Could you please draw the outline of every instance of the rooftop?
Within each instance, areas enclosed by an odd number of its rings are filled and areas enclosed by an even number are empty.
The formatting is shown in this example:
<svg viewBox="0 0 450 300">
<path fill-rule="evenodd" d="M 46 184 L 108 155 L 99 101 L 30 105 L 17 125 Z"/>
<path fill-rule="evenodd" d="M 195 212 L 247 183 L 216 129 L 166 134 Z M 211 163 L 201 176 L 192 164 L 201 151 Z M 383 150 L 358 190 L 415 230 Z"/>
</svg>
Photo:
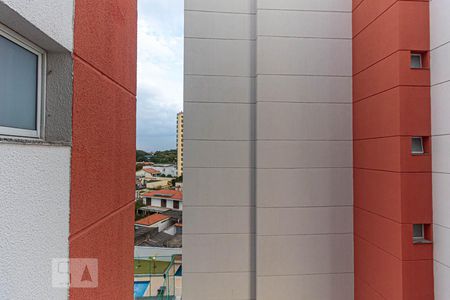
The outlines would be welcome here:
<svg viewBox="0 0 450 300">
<path fill-rule="evenodd" d="M 142 196 L 150 198 L 152 197 L 159 198 L 163 198 L 181 201 L 183 200 L 183 194 L 181 191 L 173 190 L 156 190 L 147 193 Z"/>
<path fill-rule="evenodd" d="M 138 243 L 136 246 L 151 247 L 158 247 L 177 248 L 181 248 L 182 246 L 182 234 L 178 234 L 172 235 L 162 232 L 159 232 L 159 233 L 153 236 L 149 237 L 144 241 Z"/>
<path fill-rule="evenodd" d="M 171 217 L 160 214 L 154 214 L 137 221 L 136 220 L 136 224 L 146 226 L 150 226 L 162 221 L 169 219 Z"/>
<path fill-rule="evenodd" d="M 135 229 L 135 239 L 138 238 L 145 237 L 148 235 L 153 236 L 151 235 L 156 235 L 158 232 L 158 228 L 138 227 L 139 228 Z"/>
<path fill-rule="evenodd" d="M 161 173 L 161 172 L 153 168 L 143 168 L 143 171 L 152 175 L 156 175 Z"/>
</svg>

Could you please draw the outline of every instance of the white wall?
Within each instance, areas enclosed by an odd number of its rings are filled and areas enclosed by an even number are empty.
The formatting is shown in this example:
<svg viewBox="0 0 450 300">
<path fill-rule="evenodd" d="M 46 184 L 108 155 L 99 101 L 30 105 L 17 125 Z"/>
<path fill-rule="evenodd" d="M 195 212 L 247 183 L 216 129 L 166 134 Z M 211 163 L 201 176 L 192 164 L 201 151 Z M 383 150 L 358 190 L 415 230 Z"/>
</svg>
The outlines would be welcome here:
<svg viewBox="0 0 450 300">
<path fill-rule="evenodd" d="M 161 200 L 157 198 L 152 198 L 151 202 L 151 206 L 157 207 L 161 207 Z"/>
<path fill-rule="evenodd" d="M 431 0 L 430 5 L 431 37 L 431 82 L 432 86 L 431 90 L 432 102 L 432 129 L 433 181 L 434 247 L 435 297 L 436 300 L 445 300 L 450 299 L 450 194 L 450 83 L 450 2 L 446 0 Z"/>
<path fill-rule="evenodd" d="M 173 209 L 173 200 L 167 200 L 167 208 L 169 208 Z"/>
<path fill-rule="evenodd" d="M 51 264 L 53 258 L 68 258 L 70 175 L 70 147 L 9 144 L 0 143 L 0 299 L 68 299 L 68 289 L 56 289 L 51 286 L 52 281 Z"/>
<path fill-rule="evenodd" d="M 256 300 L 284 299 L 346 300 L 353 299 L 353 272 L 352 125 L 352 27 L 351 0 L 317 1 L 257 0 L 257 69 L 256 158 L 256 204 L 257 208 L 256 265 L 257 286 Z"/>
<path fill-rule="evenodd" d="M 176 233 L 176 227 L 177 226 L 173 225 L 169 227 L 165 230 L 163 231 L 166 233 L 171 235 L 175 235 Z"/>
<path fill-rule="evenodd" d="M 152 166 L 150 167 L 161 172 L 161 174 L 163 174 L 167 176 L 173 177 L 173 178 L 177 177 L 177 170 L 176 166 Z"/>
<path fill-rule="evenodd" d="M 185 254 L 184 295 L 186 299 L 250 300 L 295 299 L 348 300 L 353 298 L 352 149 L 352 13 L 352 1 L 348 0 L 235 0 L 231 1 L 186 0 L 185 24 L 185 105 L 184 250 Z"/>
<path fill-rule="evenodd" d="M 51 38 L 71 52 L 73 48 L 73 24 L 74 4 L 74 0 L 4 0 L 0 0 L 0 4 L 5 4 L 15 11 Z"/>
<path fill-rule="evenodd" d="M 254 197 L 252 179 L 254 172 L 254 130 L 256 58 L 256 0 L 185 0 L 185 68 L 184 143 L 184 207 L 183 250 L 184 254 L 183 277 L 183 300 L 209 299 L 222 300 L 247 300 L 254 299 L 255 274 L 254 227 Z"/>
<path fill-rule="evenodd" d="M 166 220 L 162 221 L 157 224 L 158 230 L 159 232 L 163 231 L 169 227 L 172 223 L 169 218 L 168 220 Z M 153 226 L 151 227 L 155 227 L 157 226 Z"/>
</svg>

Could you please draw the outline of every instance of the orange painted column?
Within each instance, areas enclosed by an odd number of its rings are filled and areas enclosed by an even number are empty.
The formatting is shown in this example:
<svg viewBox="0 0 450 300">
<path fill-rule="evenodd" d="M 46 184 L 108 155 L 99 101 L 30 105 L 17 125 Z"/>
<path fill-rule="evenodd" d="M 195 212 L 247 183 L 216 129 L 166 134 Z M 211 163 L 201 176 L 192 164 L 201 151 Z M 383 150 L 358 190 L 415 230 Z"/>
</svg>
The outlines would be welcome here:
<svg viewBox="0 0 450 300">
<path fill-rule="evenodd" d="M 97 299 L 133 299 L 134 207 L 136 87 L 136 61 L 137 11 L 136 0 L 110 0 L 106 1 L 76 0 L 75 5 L 74 38 L 73 129 L 71 172 L 70 237 L 70 258 L 93 258 L 98 260 L 98 288 L 84 288 L 70 287 L 70 299 L 76 300 Z"/>
<path fill-rule="evenodd" d="M 430 108 L 429 35 L 429 1 L 359 0 L 353 0 L 353 126 L 354 148 L 354 230 L 355 264 L 355 300 L 385 299 L 392 300 L 433 300 L 433 251 L 431 243 L 413 241 L 413 224 L 424 224 L 426 240 L 432 241 L 432 190 L 430 137 L 431 133 Z M 412 155 L 412 137 L 423 137 L 425 154 Z M 422 61 L 422 68 L 411 68 L 411 54 L 418 54 Z"/>
</svg>

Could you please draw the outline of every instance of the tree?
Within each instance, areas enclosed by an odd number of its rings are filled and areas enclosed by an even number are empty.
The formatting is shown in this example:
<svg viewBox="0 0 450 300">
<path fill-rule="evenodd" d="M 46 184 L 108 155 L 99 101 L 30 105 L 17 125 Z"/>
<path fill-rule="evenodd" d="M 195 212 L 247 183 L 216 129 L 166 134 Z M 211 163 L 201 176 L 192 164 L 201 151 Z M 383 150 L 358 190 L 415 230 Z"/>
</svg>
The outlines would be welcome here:
<svg viewBox="0 0 450 300">
<path fill-rule="evenodd" d="M 183 175 L 180 176 L 175 179 L 175 183 L 176 182 L 178 183 L 183 182 Z"/>
<path fill-rule="evenodd" d="M 148 153 L 142 150 L 136 150 L 136 160 L 137 162 L 141 162 L 146 160 L 146 155 L 147 157 Z"/>
<path fill-rule="evenodd" d="M 177 150 L 167 150 L 165 151 L 157 151 L 149 158 L 149 162 L 150 161 L 157 164 L 175 164 L 177 160 Z"/>
<path fill-rule="evenodd" d="M 138 220 L 142 218 L 142 217 L 138 215 L 138 209 L 145 206 L 143 202 L 143 200 L 139 199 L 141 200 L 136 201 L 135 206 L 135 220 Z"/>
</svg>

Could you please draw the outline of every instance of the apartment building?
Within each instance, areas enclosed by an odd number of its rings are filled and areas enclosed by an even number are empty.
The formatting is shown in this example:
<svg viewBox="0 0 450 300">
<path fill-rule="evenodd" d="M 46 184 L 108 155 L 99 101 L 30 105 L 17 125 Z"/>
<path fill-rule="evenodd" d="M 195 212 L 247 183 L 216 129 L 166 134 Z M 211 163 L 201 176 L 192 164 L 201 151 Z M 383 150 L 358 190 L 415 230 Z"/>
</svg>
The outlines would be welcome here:
<svg viewBox="0 0 450 300">
<path fill-rule="evenodd" d="M 420 1 L 325 0 L 321 1 L 299 0 L 185 0 L 185 89 L 184 242 L 184 299 L 259 299 L 335 299 L 450 300 L 450 206 L 449 202 L 450 186 L 450 108 L 448 96 L 450 76 L 450 4 L 444 0 Z"/>
<path fill-rule="evenodd" d="M 133 240 L 134 206 L 136 71 L 136 2 L 132 0 L 95 1 L 81 0 L 0 0 L 0 258 L 0 299 L 131 299 L 133 292 Z M 72 272 L 71 279 L 79 282 L 76 264 L 63 265 L 62 261 L 52 266 L 53 259 L 69 259 L 92 259 L 97 262 L 89 272 L 92 283 L 88 288 L 64 285 L 64 279 L 69 279 L 68 269 Z M 105 188 L 104 166 L 108 166 L 109 187 Z"/>
<path fill-rule="evenodd" d="M 179 112 L 177 115 L 177 138 L 176 142 L 177 148 L 177 176 L 179 177 L 183 175 L 183 158 L 184 142 L 183 144 L 184 136 L 184 121 L 183 112 Z"/>
</svg>

